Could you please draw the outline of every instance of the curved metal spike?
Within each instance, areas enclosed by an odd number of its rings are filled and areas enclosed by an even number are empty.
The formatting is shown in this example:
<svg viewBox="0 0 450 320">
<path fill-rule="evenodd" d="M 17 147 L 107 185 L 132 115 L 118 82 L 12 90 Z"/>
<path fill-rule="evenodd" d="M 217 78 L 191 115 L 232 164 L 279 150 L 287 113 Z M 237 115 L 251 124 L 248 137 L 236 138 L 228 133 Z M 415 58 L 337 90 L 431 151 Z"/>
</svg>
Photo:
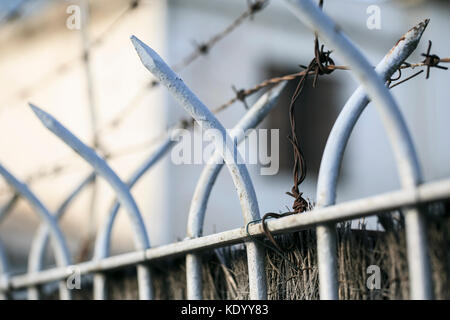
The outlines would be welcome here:
<svg viewBox="0 0 450 320">
<path fill-rule="evenodd" d="M 401 113 L 395 101 L 383 81 L 378 75 L 364 56 L 342 32 L 339 27 L 310 0 L 286 0 L 294 14 L 322 37 L 326 43 L 336 49 L 336 53 L 345 63 L 349 65 L 353 74 L 362 85 L 376 105 L 393 149 L 401 182 L 405 188 L 414 187 L 422 182 L 422 177 L 418 159 L 411 137 Z M 411 298 L 416 299 L 427 299 L 433 297 L 429 260 L 427 252 L 427 241 L 423 218 L 416 209 L 412 209 L 405 212 L 407 232 L 408 262 L 410 270 Z M 317 233 L 319 268 L 320 292 L 321 299 L 338 299 L 338 293 L 335 225 L 325 225 L 317 228 Z"/>
<path fill-rule="evenodd" d="M 342 162 L 344 151 L 353 129 L 361 114 L 370 101 L 361 85 L 353 94 L 344 106 L 335 123 L 330 133 L 327 143 L 325 147 L 319 172 L 317 190 L 318 207 L 335 205 L 336 197 L 336 191 L 338 175 Z M 376 69 L 377 73 L 385 80 L 389 79 L 407 57 L 415 50 L 428 23 L 427 19 L 407 32 L 378 65 Z M 417 209 L 410 209 L 406 212 L 411 216 L 416 216 L 418 213 Z M 415 249 L 410 249 L 409 252 L 414 252 Z M 432 281 L 425 278 L 424 281 Z M 404 185 L 404 187 L 409 187 L 409 185 Z M 412 232 L 409 229 L 408 233 Z M 422 266 L 421 268 L 428 268 Z"/>
<path fill-rule="evenodd" d="M 221 156 L 220 152 L 215 151 L 203 170 L 197 183 L 192 200 L 188 218 L 187 231 L 188 238 L 201 237 L 203 232 L 203 227 L 206 209 L 210 194 L 216 179 L 223 166 L 220 162 Z M 262 95 L 255 104 L 235 126 L 230 134 L 231 138 L 236 140 L 239 143 L 244 140 L 246 131 L 255 127 L 262 121 L 273 108 L 278 100 L 280 94 L 287 84 L 283 82 Z M 187 300 L 198 300 L 202 299 L 202 279 L 201 256 L 196 254 L 187 254 L 186 259 Z"/>
<path fill-rule="evenodd" d="M 110 245 L 113 226 L 121 204 L 116 200 L 104 223 L 101 226 L 96 238 L 94 255 L 93 260 L 100 260 L 109 256 L 110 254 Z M 176 142 L 168 139 L 159 146 L 144 162 L 133 174 L 127 182 L 128 188 L 133 188 L 134 186 L 146 172 L 166 154 L 174 144 Z M 98 300 L 102 300 L 106 298 L 106 278 L 102 273 L 94 274 L 94 299 Z"/>
<path fill-rule="evenodd" d="M 127 210 L 133 230 L 133 239 L 138 250 L 144 250 L 151 247 L 143 220 L 135 201 L 126 185 L 121 180 L 117 175 L 101 157 L 92 149 L 88 147 L 60 123 L 49 114 L 34 105 L 29 104 L 33 111 L 44 125 L 46 127 L 76 152 L 93 167 L 97 175 L 101 176 L 108 182 L 115 192 L 119 200 Z M 151 299 L 153 296 L 153 289 L 151 283 L 151 276 L 150 267 L 143 265 L 138 265 L 139 298 L 144 299 Z"/>
<path fill-rule="evenodd" d="M 27 186 L 27 185 L 21 182 L 0 164 L 0 175 L 4 177 L 8 184 L 18 193 L 27 200 L 32 206 L 42 221 L 46 224 L 50 231 L 52 238 L 52 243 L 54 248 L 56 261 L 59 266 L 70 266 L 70 255 L 66 241 L 60 228 L 55 218 L 37 197 Z M 71 299 L 71 293 L 63 281 L 60 285 L 60 293 L 62 299 Z"/>
<path fill-rule="evenodd" d="M 167 64 L 162 59 L 157 53 L 134 36 L 132 36 L 131 40 L 143 64 L 170 92 L 203 129 L 215 129 L 220 135 L 220 139 L 214 139 L 215 146 L 217 150 L 221 150 L 223 158 L 230 172 L 234 184 L 237 190 L 239 197 L 245 222 L 248 223 L 254 220 L 260 219 L 259 209 L 253 185 L 248 171 L 236 149 L 234 142 L 228 135 L 225 129 L 213 114 L 183 82 Z M 264 251 L 262 247 L 253 242 L 247 242 L 247 253 L 249 273 L 250 299 L 266 299 L 267 295 L 266 278 L 264 264 Z"/>
<path fill-rule="evenodd" d="M 337 118 L 329 135 L 323 154 L 318 177 L 317 192 L 317 207 L 326 206 L 335 204 L 336 198 L 336 189 L 340 166 L 341 166 L 345 147 L 348 141 L 352 131 L 361 114 L 370 101 L 362 86 L 359 86 L 348 100 Z M 379 63 L 375 69 L 381 78 L 387 81 L 401 65 L 405 59 L 409 57 L 416 48 L 425 29 L 428 22 L 424 21 L 419 24 L 407 32 L 400 40 Z"/>
</svg>

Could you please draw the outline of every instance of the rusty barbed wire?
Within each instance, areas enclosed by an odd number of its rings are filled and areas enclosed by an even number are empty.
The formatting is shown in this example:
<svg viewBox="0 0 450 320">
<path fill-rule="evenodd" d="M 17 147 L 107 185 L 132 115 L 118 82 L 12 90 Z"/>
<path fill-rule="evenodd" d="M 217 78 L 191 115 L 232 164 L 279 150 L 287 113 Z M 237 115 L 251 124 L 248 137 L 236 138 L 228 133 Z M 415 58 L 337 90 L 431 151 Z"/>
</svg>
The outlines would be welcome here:
<svg viewBox="0 0 450 320">
<path fill-rule="evenodd" d="M 402 75 L 401 70 L 408 68 L 413 69 L 417 67 L 426 67 L 427 73 L 425 79 L 429 79 L 430 73 L 431 68 L 437 68 L 445 70 L 448 70 L 448 68 L 440 65 L 441 62 L 446 63 L 450 62 L 450 58 L 445 58 L 441 59 L 440 57 L 435 54 L 431 54 L 432 41 L 429 40 L 428 48 L 426 53 L 421 54 L 425 59 L 420 63 L 412 64 L 407 62 L 403 62 L 403 63 L 398 70 L 397 68 L 398 76 L 396 79 L 392 78 L 388 80 L 388 85 L 390 89 L 391 89 L 415 77 L 424 72 L 424 70 L 420 70 L 420 71 L 398 82 L 391 86 L 391 83 L 400 79 Z"/>
<path fill-rule="evenodd" d="M 241 99 L 244 99 L 256 93 L 265 88 L 279 84 L 281 82 L 294 80 L 302 77 L 306 74 L 311 75 L 315 74 L 314 70 L 305 70 L 291 74 L 275 77 L 265 80 L 251 88 L 238 90 L 235 97 L 211 111 L 216 114 L 226 109 Z M 143 142 L 125 147 L 115 151 L 109 151 L 102 145 L 100 152 L 108 159 L 115 159 L 127 155 L 139 152 L 148 148 L 159 142 L 165 137 L 170 130 L 176 127 L 191 128 L 194 124 L 193 119 L 181 119 L 177 124 L 169 128 L 155 137 Z M 58 163 L 41 168 L 28 175 L 25 179 L 31 183 L 51 176 L 54 176 L 68 172 L 69 166 Z M 398 70 L 409 69 L 413 69 L 421 67 L 435 67 L 440 63 L 450 63 L 450 58 L 439 58 L 439 62 L 434 62 L 438 59 L 430 59 L 417 63 L 410 63 L 404 62 Z M 387 83 L 390 89 L 415 77 L 425 70 L 421 70 L 415 74 L 391 86 L 391 82 L 401 79 L 401 72 L 396 79 L 389 79 Z M 329 72 L 335 70 L 351 70 L 348 66 L 330 64 L 325 66 L 325 71 Z M 0 195 L 11 192 L 8 187 L 0 188 Z M 159 83 L 154 80 L 146 85 L 153 86 L 157 86 Z M 423 55 L 430 55 L 430 49 Z M 448 69 L 445 67 L 439 66 L 440 69 Z"/>
<path fill-rule="evenodd" d="M 332 73 L 334 70 L 327 67 L 336 65 L 330 57 L 331 51 L 324 51 L 324 46 L 319 47 L 318 36 L 316 32 L 314 42 L 314 50 L 315 56 L 308 66 L 300 66 L 306 69 L 301 77 L 293 95 L 289 107 L 289 117 L 291 128 L 291 134 L 288 138 L 292 145 L 293 149 L 294 161 L 293 174 L 294 184 L 290 192 L 285 192 L 295 199 L 292 207 L 293 211 L 280 214 L 270 212 L 265 214 L 262 219 L 262 225 L 265 235 L 278 251 L 282 251 L 264 222 L 268 218 L 279 218 L 290 215 L 304 212 L 311 209 L 312 207 L 308 200 L 304 199 L 302 192 L 300 192 L 299 187 L 306 177 L 307 168 L 303 153 L 296 133 L 295 110 L 295 104 L 304 87 L 309 74 L 313 71 L 314 77 L 312 87 L 316 87 L 318 76 Z M 436 55 L 430 53 L 432 44 L 431 39 L 426 53 L 421 55 L 426 58 L 422 63 L 427 69 L 427 74 L 426 79 L 429 78 L 430 69 L 433 67 L 448 70 L 448 68 L 440 65 L 441 59 Z M 391 82 L 400 80 L 402 75 L 401 68 L 411 67 L 411 64 L 405 62 L 397 69 L 398 75 L 396 79 L 392 77 L 386 82 L 390 89 L 415 77 L 424 72 L 424 69 L 402 80 L 391 86 Z M 319 6 L 322 10 L 323 4 L 323 0 L 319 0 Z"/>
<path fill-rule="evenodd" d="M 400 68 L 398 69 L 397 70 L 398 75 L 396 79 L 392 77 L 387 81 L 387 85 L 389 89 L 391 89 L 399 85 L 408 81 L 422 73 L 425 70 L 421 70 L 418 72 L 400 81 L 399 80 L 402 76 L 401 68 Z M 399 81 L 398 82 L 392 85 L 390 84 L 395 81 Z M 408 64 L 404 62 L 402 65 L 406 64 Z"/>
<path fill-rule="evenodd" d="M 438 65 L 441 61 L 441 60 L 438 55 L 432 54 L 430 53 L 432 45 L 432 41 L 430 39 L 429 41 L 429 45 L 427 51 L 427 53 L 421 55 L 426 58 L 425 59 L 422 63 L 424 63 L 427 67 L 427 72 L 426 79 L 428 79 L 430 75 L 430 69 L 433 67 L 448 70 L 448 68 L 443 66 Z"/>
<path fill-rule="evenodd" d="M 300 268 L 289 259 L 278 244 L 277 244 L 272 235 L 265 226 L 265 222 L 261 222 L 266 229 L 264 231 L 267 237 L 272 240 L 272 246 L 252 235 L 249 231 L 249 226 L 252 224 L 257 223 L 262 221 L 265 218 L 251 221 L 246 225 L 246 233 L 249 238 L 274 252 L 284 260 L 288 264 L 295 270 L 298 272 L 305 270 L 305 268 Z M 287 213 L 278 214 L 274 213 L 269 213 L 275 215 L 272 217 L 282 217 L 292 214 L 289 212 Z M 269 263 L 273 264 L 270 259 L 269 257 Z"/>
<path fill-rule="evenodd" d="M 119 157 L 139 152 L 148 148 L 161 141 L 167 135 L 167 131 L 177 126 L 180 126 L 187 129 L 191 128 L 195 122 L 190 119 L 181 119 L 177 124 L 149 140 L 128 146 L 116 151 L 107 151 L 105 147 L 100 150 L 109 159 L 115 159 Z M 242 90 L 242 95 L 245 95 L 245 98 L 255 94 L 261 90 L 278 84 L 284 81 L 289 81 L 297 79 L 305 75 L 306 70 L 295 73 L 276 77 L 265 80 L 249 89 Z M 45 168 L 36 170 L 34 173 L 29 174 L 25 180 L 29 180 L 34 182 L 47 177 L 65 173 L 70 171 L 58 162 L 55 164 Z M 239 100 L 235 97 L 211 111 L 215 114 L 218 114 Z M 414 64 L 407 63 L 401 66 L 399 69 L 413 69 L 428 66 L 423 62 Z M 350 70 L 349 67 L 341 65 L 330 65 L 326 68 L 330 70 Z M 439 62 L 450 63 L 450 58 L 441 58 Z M 4 188 L 0 188 L 0 196 L 10 189 Z M 310 71 L 308 75 L 313 75 L 315 71 Z M 158 85 L 158 83 L 156 82 L 150 85 Z M 389 87 L 392 88 L 399 84 L 396 84 Z"/>
<path fill-rule="evenodd" d="M 290 192 L 285 193 L 294 198 L 294 202 L 292 206 L 293 211 L 280 214 L 270 212 L 265 214 L 262 219 L 263 230 L 266 236 L 269 240 L 277 249 L 281 251 L 281 249 L 265 224 L 265 220 L 270 217 L 274 218 L 278 218 L 294 214 L 302 213 L 312 207 L 307 200 L 303 198 L 303 194 L 299 187 L 306 177 L 307 169 L 306 163 L 296 130 L 295 111 L 296 102 L 303 90 L 309 75 L 312 72 L 314 76 L 312 87 L 316 87 L 319 75 L 331 74 L 334 70 L 327 67 L 336 65 L 331 57 L 331 51 L 324 51 L 324 45 L 320 46 L 317 33 L 314 34 L 314 57 L 308 66 L 300 66 L 305 70 L 298 83 L 290 102 L 289 108 L 290 136 L 287 137 L 291 144 L 293 149 L 294 166 L 293 167 L 293 185 Z M 319 0 L 319 7 L 323 9 L 323 0 Z"/>
<path fill-rule="evenodd" d="M 335 65 L 334 61 L 330 58 L 331 51 L 324 51 L 324 46 L 319 46 L 319 42 L 317 33 L 315 33 L 314 42 L 314 58 L 306 68 L 305 73 L 300 79 L 291 100 L 289 107 L 289 117 L 291 129 L 291 134 L 288 138 L 292 145 L 293 149 L 294 164 L 293 171 L 293 176 L 294 184 L 290 192 L 286 193 L 295 199 L 292 208 L 296 214 L 306 211 L 310 206 L 307 200 L 302 197 L 303 193 L 299 191 L 299 187 L 306 177 L 307 169 L 306 162 L 299 141 L 296 131 L 295 110 L 295 104 L 303 90 L 310 72 L 314 71 L 314 77 L 312 87 L 316 87 L 319 75 L 331 74 L 334 70 L 327 67 L 331 65 Z M 323 0 L 319 0 L 319 6 L 322 10 L 323 7 Z"/>
<path fill-rule="evenodd" d="M 265 80 L 251 88 L 247 89 L 242 89 L 237 92 L 235 97 L 232 98 L 225 103 L 214 109 L 213 110 L 214 113 L 217 113 L 227 108 L 236 102 L 246 98 L 256 93 L 265 88 L 270 86 L 274 86 L 284 81 L 289 81 L 297 79 L 305 75 L 306 71 L 302 71 L 295 73 L 286 75 L 272 78 Z M 347 66 L 335 66 L 331 65 L 327 67 L 330 70 L 350 70 Z M 310 74 L 314 74 L 314 71 L 310 71 L 309 75 Z"/>
<path fill-rule="evenodd" d="M 190 119 L 181 119 L 177 124 L 149 140 L 128 146 L 114 152 L 108 151 L 104 148 L 101 150 L 107 159 L 115 159 L 119 157 L 138 152 L 148 148 L 161 141 L 167 135 L 167 131 L 177 126 L 180 126 L 187 129 L 192 127 L 195 122 Z M 305 75 L 306 71 L 305 70 L 300 72 L 272 78 L 265 80 L 249 89 L 242 90 L 242 95 L 248 97 L 267 87 L 274 86 L 284 81 L 289 81 L 297 79 Z M 40 168 L 33 173 L 29 174 L 25 180 L 34 182 L 44 178 L 68 172 L 67 168 L 58 162 L 55 164 L 45 168 Z M 211 111 L 215 114 L 217 114 L 226 109 L 239 100 L 235 97 Z M 428 66 L 423 62 L 414 64 L 407 63 L 401 66 L 399 69 L 413 69 Z M 327 67 L 330 70 L 350 70 L 349 67 L 341 65 L 331 65 Z M 439 62 L 450 63 L 450 58 L 441 58 Z M 6 188 L 0 189 L 0 195 L 4 194 L 8 189 Z M 313 75 L 315 71 L 310 71 L 308 75 Z M 390 86 L 391 89 L 401 83 Z M 156 85 L 159 83 L 155 82 L 156 83 L 151 85 Z"/>
<path fill-rule="evenodd" d="M 295 73 L 286 75 L 272 78 L 264 81 L 258 84 L 251 88 L 247 89 L 242 89 L 238 91 L 239 95 L 238 94 L 234 97 L 229 100 L 225 103 L 213 110 L 216 113 L 221 111 L 225 109 L 233 104 L 254 94 L 267 87 L 272 86 L 284 81 L 289 81 L 297 79 L 305 75 L 305 71 Z M 398 69 L 415 69 L 415 68 L 427 66 L 426 62 L 422 62 L 413 64 L 407 62 Z M 350 70 L 349 66 L 339 65 L 331 65 L 326 68 L 332 70 Z M 442 63 L 450 63 L 450 58 L 441 58 L 440 61 Z M 315 74 L 312 70 L 309 74 Z"/>
<path fill-rule="evenodd" d="M 296 132 L 295 109 L 295 104 L 305 85 L 307 79 L 312 71 L 314 75 L 312 87 L 315 89 L 319 75 L 331 74 L 335 70 L 328 67 L 335 66 L 334 62 L 330 57 L 331 51 L 324 51 L 324 46 L 322 45 L 319 51 L 319 42 L 317 33 L 315 33 L 314 44 L 314 52 L 315 56 L 308 66 L 300 66 L 306 69 L 301 77 L 293 95 L 289 107 L 289 117 L 291 129 L 291 134 L 288 138 L 293 148 L 294 161 L 293 174 L 294 184 L 290 192 L 285 192 L 295 199 L 292 207 L 293 211 L 280 214 L 270 212 L 265 214 L 262 219 L 262 225 L 265 235 L 277 250 L 281 251 L 281 249 L 265 224 L 265 220 L 270 217 L 277 218 L 300 213 L 311 209 L 312 205 L 309 201 L 303 198 L 303 193 L 299 191 L 299 187 L 306 177 L 307 168 L 303 153 Z M 429 77 L 430 68 L 435 67 L 446 70 L 449 68 L 440 66 L 441 59 L 436 55 L 430 54 L 432 43 L 430 40 L 427 53 L 422 55 L 425 59 L 422 63 L 427 69 L 427 80 Z M 398 75 L 396 79 L 392 77 L 386 82 L 390 89 L 415 77 L 422 73 L 424 69 L 398 82 L 394 85 L 390 86 L 392 82 L 400 80 L 402 75 L 401 68 L 397 68 Z M 405 62 L 401 65 L 405 67 L 411 67 L 410 63 Z M 319 0 L 319 6 L 322 10 L 323 4 L 323 0 Z"/>
</svg>

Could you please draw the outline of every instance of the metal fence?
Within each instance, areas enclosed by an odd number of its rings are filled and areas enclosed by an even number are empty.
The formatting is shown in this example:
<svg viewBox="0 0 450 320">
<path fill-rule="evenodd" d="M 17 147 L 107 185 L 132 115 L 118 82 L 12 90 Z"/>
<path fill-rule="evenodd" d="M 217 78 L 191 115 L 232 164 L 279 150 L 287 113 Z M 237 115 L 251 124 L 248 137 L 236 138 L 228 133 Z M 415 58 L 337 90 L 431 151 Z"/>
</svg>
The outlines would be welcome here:
<svg viewBox="0 0 450 320">
<path fill-rule="evenodd" d="M 224 159 L 239 197 L 245 224 L 240 228 L 205 236 L 202 232 L 207 202 L 216 179 L 223 165 L 214 160 L 205 167 L 198 181 L 189 212 L 186 240 L 152 248 L 141 214 L 130 192 L 135 183 L 177 143 L 167 138 L 135 172 L 127 182 L 122 181 L 102 157 L 86 145 L 49 114 L 34 105 L 30 106 L 43 125 L 69 146 L 91 165 L 93 170 L 73 191 L 55 212 L 51 212 L 33 193 L 29 188 L 0 164 L 0 173 L 16 193 L 0 213 L 0 218 L 10 210 L 12 204 L 19 195 L 30 202 L 42 223 L 35 235 L 29 255 L 27 274 L 11 275 L 4 251 L 0 245 L 0 297 L 7 298 L 13 291 L 27 289 L 29 299 L 39 299 L 38 285 L 59 282 L 60 299 L 71 299 L 72 293 L 65 283 L 75 268 L 80 275 L 94 274 L 94 299 L 107 299 L 105 271 L 128 266 L 136 266 L 140 299 L 153 299 L 151 261 L 177 256 L 186 256 L 187 295 L 188 299 L 202 299 L 202 286 L 201 251 L 244 243 L 247 253 L 250 299 L 267 299 L 267 293 L 263 246 L 254 239 L 264 234 L 255 191 L 246 166 L 232 155 L 236 144 L 245 139 L 243 132 L 257 126 L 273 107 L 286 82 L 281 82 L 266 92 L 249 110 L 229 135 L 221 123 L 214 115 L 154 50 L 133 36 L 131 40 L 143 64 L 173 96 L 178 102 L 203 129 L 217 129 L 222 139 L 216 141 L 216 151 L 213 158 L 217 160 Z M 316 227 L 320 293 L 320 299 L 338 299 L 336 236 L 336 223 L 402 208 L 405 218 L 411 299 L 433 299 L 433 291 L 424 214 L 418 209 L 420 204 L 450 198 L 450 180 L 423 184 L 417 156 L 403 116 L 385 84 L 417 46 L 428 22 L 424 21 L 406 33 L 374 69 L 364 56 L 343 33 L 337 25 L 310 0 L 287 0 L 289 9 L 328 44 L 336 49 L 336 53 L 349 67 L 351 72 L 361 85 L 348 100 L 336 121 L 328 139 L 320 167 L 317 191 L 317 206 L 311 211 L 268 221 L 267 228 L 275 235 Z M 345 148 L 351 133 L 361 114 L 371 99 L 378 110 L 394 152 L 399 176 L 403 188 L 397 191 L 335 205 L 337 179 Z M 93 259 L 87 262 L 72 264 L 67 244 L 58 222 L 70 204 L 84 188 L 94 181 L 96 176 L 104 178 L 115 191 L 117 200 L 97 235 Z M 110 257 L 111 233 L 120 205 L 125 207 L 133 229 L 135 251 Z M 44 252 L 50 242 L 56 261 L 57 267 L 44 270 Z"/>
</svg>

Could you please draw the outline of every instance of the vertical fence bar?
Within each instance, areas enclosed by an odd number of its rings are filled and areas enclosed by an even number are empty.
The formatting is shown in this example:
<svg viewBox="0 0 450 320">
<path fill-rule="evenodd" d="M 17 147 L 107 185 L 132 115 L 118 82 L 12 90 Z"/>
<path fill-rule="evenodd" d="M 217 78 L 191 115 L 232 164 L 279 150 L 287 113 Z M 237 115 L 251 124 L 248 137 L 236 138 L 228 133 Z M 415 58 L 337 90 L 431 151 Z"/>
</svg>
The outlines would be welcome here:
<svg viewBox="0 0 450 320">
<path fill-rule="evenodd" d="M 6 284 L 8 280 L 9 274 L 9 265 L 7 255 L 5 251 L 2 243 L 0 241 L 0 288 L 6 287 L 9 287 Z M 6 300 L 8 297 L 8 292 L 4 291 L 0 289 L 0 300 Z"/>
<path fill-rule="evenodd" d="M 220 150 L 230 172 L 239 197 L 246 223 L 260 219 L 259 209 L 253 185 L 249 174 L 237 149 L 235 142 L 231 139 L 222 125 L 212 113 L 169 67 L 155 51 L 133 36 L 131 39 L 143 64 L 169 91 L 204 130 L 213 129 L 218 135 L 217 139 L 214 139 L 216 150 Z M 249 276 L 250 299 L 266 299 L 267 295 L 266 278 L 264 264 L 264 249 L 259 245 L 254 242 L 246 242 Z"/>
<path fill-rule="evenodd" d="M 397 105 L 384 83 L 363 55 L 342 32 L 338 26 L 333 22 L 310 0 L 287 0 L 293 12 L 312 29 L 324 38 L 325 42 L 332 46 L 343 61 L 351 67 L 354 75 L 360 82 L 375 103 L 387 132 L 398 166 L 398 170 L 403 186 L 414 187 L 420 183 L 422 179 L 419 165 L 416 153 L 406 125 Z M 407 230 L 407 240 L 415 245 L 413 252 L 408 244 L 408 255 L 411 289 L 411 298 L 416 299 L 425 299 L 432 298 L 430 267 L 427 252 L 426 237 L 424 233 L 411 235 L 412 230 Z M 323 245 L 323 250 L 319 249 L 325 253 L 319 261 L 319 268 L 327 272 L 326 276 L 319 272 L 321 299 L 337 299 L 338 295 L 337 289 L 336 264 L 336 251 L 330 252 L 331 241 L 336 241 L 332 234 L 325 237 L 323 235 L 327 233 L 327 229 L 320 231 L 324 240 L 319 243 L 318 237 L 318 247 Z M 411 209 L 405 215 L 412 213 L 411 218 L 407 218 L 407 229 L 418 231 L 425 231 L 424 227 L 416 209 Z M 411 264 L 417 255 L 423 260 Z M 323 283 L 330 280 L 332 285 Z M 333 274 L 329 274 L 330 270 L 334 270 Z M 412 235 L 415 239 L 409 239 Z"/>
<path fill-rule="evenodd" d="M 30 106 L 39 119 L 43 124 L 47 128 L 81 156 L 87 162 L 93 167 L 97 175 L 102 176 L 110 185 L 116 193 L 117 197 L 127 210 L 133 229 L 134 242 L 138 250 L 144 250 L 150 247 L 150 244 L 144 222 L 135 201 L 126 185 L 120 179 L 117 175 L 99 155 L 95 151 L 88 147 L 82 142 L 60 123 L 50 115 L 32 104 Z M 139 295 L 140 299 L 153 299 L 153 291 L 150 268 L 146 265 L 138 265 L 138 275 Z"/>
<path fill-rule="evenodd" d="M 338 293 L 338 289 L 337 256 L 337 237 L 335 224 L 323 224 L 316 227 L 318 265 L 319 277 L 319 291 L 320 299 L 325 300 L 336 300 L 339 298 Z"/>
<path fill-rule="evenodd" d="M 407 254 L 409 272 L 410 294 L 410 298 L 416 300 L 430 300 L 434 298 L 434 293 L 429 255 L 428 250 L 428 242 L 425 215 L 416 208 L 407 208 L 403 210 L 405 219 Z"/>
<path fill-rule="evenodd" d="M 26 184 L 22 183 L 0 164 L 0 175 L 4 177 L 7 182 L 16 192 L 29 201 L 29 202 L 35 210 L 39 217 L 48 227 L 52 237 L 52 242 L 55 253 L 56 261 L 59 266 L 70 266 L 70 255 L 66 241 L 56 219 L 31 190 L 28 188 Z M 67 287 L 65 281 L 60 281 L 60 294 L 62 299 L 71 299 L 71 292 Z M 37 298 L 36 296 L 31 298 Z"/>
<path fill-rule="evenodd" d="M 91 123 L 91 130 L 93 135 L 92 140 L 92 145 L 94 149 L 98 149 L 99 145 L 98 130 L 98 118 L 95 97 L 94 93 L 95 89 L 92 71 L 91 54 L 91 48 L 89 32 L 90 12 L 89 0 L 82 0 L 81 4 L 82 8 L 82 23 L 81 32 L 83 48 L 83 58 L 86 81 L 86 85 L 88 102 L 89 112 Z M 92 190 L 90 206 L 89 218 L 86 243 L 82 245 L 88 245 L 95 232 L 95 227 L 96 209 L 98 185 L 94 175 L 94 180 L 92 184 Z"/>
<path fill-rule="evenodd" d="M 88 102 L 91 124 L 91 128 L 93 135 L 93 143 L 94 149 L 98 147 L 98 133 L 97 127 L 98 121 L 97 110 L 94 91 L 95 89 L 92 71 L 91 54 L 91 46 L 89 32 L 90 11 L 89 0 L 81 0 L 82 10 L 82 23 L 81 34 L 83 50 L 83 58 L 86 81 L 86 85 Z"/>
<path fill-rule="evenodd" d="M 100 260 L 109 256 L 110 254 L 110 246 L 113 228 L 120 206 L 120 202 L 116 200 L 104 223 L 101 226 L 96 239 L 95 243 L 94 260 Z M 132 189 L 134 186 L 145 174 L 155 164 L 171 149 L 175 142 L 169 139 L 167 139 L 158 147 L 156 149 L 132 175 L 127 183 L 128 188 Z M 100 273 L 96 273 L 94 276 L 94 299 L 98 300 L 102 300 L 106 298 L 106 278 L 104 274 Z"/>
<path fill-rule="evenodd" d="M 203 170 L 198 181 L 192 200 L 188 218 L 187 237 L 190 238 L 200 237 L 203 233 L 203 227 L 207 204 L 215 181 L 223 166 L 221 154 L 219 151 L 215 151 Z M 259 98 L 255 104 L 236 125 L 230 133 L 231 138 L 239 143 L 245 139 L 247 131 L 257 126 L 275 106 L 281 92 L 284 88 L 286 83 L 283 83 L 271 89 Z M 187 299 L 196 300 L 202 299 L 202 281 L 201 256 L 197 254 L 187 254 L 186 259 Z"/>
</svg>

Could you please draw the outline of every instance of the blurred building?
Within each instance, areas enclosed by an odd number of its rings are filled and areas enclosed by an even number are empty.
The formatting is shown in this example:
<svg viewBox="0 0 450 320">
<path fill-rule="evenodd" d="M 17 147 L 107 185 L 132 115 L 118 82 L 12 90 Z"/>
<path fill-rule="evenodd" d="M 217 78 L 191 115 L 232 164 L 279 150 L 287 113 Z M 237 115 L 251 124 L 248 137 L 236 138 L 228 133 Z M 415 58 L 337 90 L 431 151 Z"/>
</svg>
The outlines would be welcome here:
<svg viewBox="0 0 450 320">
<path fill-rule="evenodd" d="M 31 1 L 33 5 L 24 5 L 24 16 L 15 15 L 0 27 L 0 82 L 3 94 L 0 100 L 0 161 L 17 176 L 24 178 L 39 169 L 63 162 L 69 166 L 65 172 L 32 182 L 32 189 L 54 210 L 75 185 L 90 172 L 88 166 L 42 126 L 27 107 L 27 102 L 32 101 L 52 114 L 87 143 L 93 143 L 85 71 L 83 67 L 81 32 L 66 28 L 67 8 L 78 1 Z M 179 63 L 200 44 L 225 28 L 247 8 L 247 1 L 191 0 L 148 0 L 125 15 L 120 23 L 113 24 L 127 6 L 128 1 L 91 1 L 89 32 L 91 39 L 101 38 L 102 42 L 92 48 L 91 59 L 94 95 L 100 128 L 106 126 L 133 98 L 151 77 L 141 64 L 129 40 L 129 35 L 134 34 L 153 47 L 171 66 Z M 208 53 L 180 71 L 182 78 L 211 109 L 217 107 L 234 96 L 232 85 L 239 89 L 251 87 L 265 79 L 299 71 L 298 64 L 307 65 L 313 57 L 313 35 L 287 9 L 282 1 L 271 1 L 267 7 L 215 45 Z M 419 47 L 408 61 L 422 61 L 421 53 L 426 51 L 429 39 L 433 40 L 433 52 L 446 57 L 450 56 L 450 43 L 443 33 L 449 26 L 450 5 L 444 1 L 385 1 L 327 0 L 324 9 L 343 29 L 375 65 L 408 29 L 426 18 L 432 18 Z M 450 176 L 450 133 L 446 121 L 450 118 L 448 81 L 450 73 L 432 69 L 430 79 L 425 81 L 423 75 L 392 90 L 413 135 L 426 181 Z M 148 227 L 152 244 L 157 245 L 184 238 L 188 211 L 195 186 L 203 165 L 174 165 L 168 156 L 147 174 L 133 191 Z M 376 110 L 371 104 L 358 122 L 347 148 L 338 190 L 338 201 L 344 201 L 400 188 L 392 153 Z M 102 143 L 108 151 L 122 153 L 108 162 L 125 180 L 155 147 L 132 149 L 155 137 L 186 115 L 164 88 L 158 88 L 146 94 L 119 126 L 100 135 Z M 308 84 L 298 106 L 301 137 L 309 170 L 307 179 L 302 187 L 306 196 L 314 202 L 316 180 L 322 151 L 329 131 L 338 113 L 357 85 L 348 71 L 337 71 L 321 78 L 315 90 Z M 292 188 L 292 152 L 285 136 L 288 123 L 288 105 L 294 82 L 261 127 L 280 129 L 280 170 L 276 176 L 260 176 L 258 165 L 249 165 L 262 213 L 284 211 L 294 200 L 284 193 Z M 224 169 L 218 178 L 208 206 L 205 234 L 242 226 L 243 222 L 238 200 L 228 172 Z M 0 236 L 12 258 L 22 263 L 38 221 L 26 201 L 21 201 L 12 213 L 0 225 Z M 91 190 L 86 190 L 61 221 L 76 256 L 89 230 L 89 207 Z M 132 248 L 129 224 L 125 212 L 121 211 L 114 233 L 113 252 L 120 252 Z M 92 223 L 95 227 L 103 220 L 115 196 L 110 188 L 101 180 L 97 198 L 96 215 Z M 237 103 L 220 114 L 219 119 L 231 129 L 246 111 L 242 103 Z M 375 3 L 381 10 L 381 30 L 369 30 L 366 25 L 368 6 Z M 0 178 L 0 203 L 5 203 L 10 195 Z M 247 99 L 249 106 L 256 100 L 257 94 Z M 336 64 L 343 64 L 334 57 Z"/>
</svg>

